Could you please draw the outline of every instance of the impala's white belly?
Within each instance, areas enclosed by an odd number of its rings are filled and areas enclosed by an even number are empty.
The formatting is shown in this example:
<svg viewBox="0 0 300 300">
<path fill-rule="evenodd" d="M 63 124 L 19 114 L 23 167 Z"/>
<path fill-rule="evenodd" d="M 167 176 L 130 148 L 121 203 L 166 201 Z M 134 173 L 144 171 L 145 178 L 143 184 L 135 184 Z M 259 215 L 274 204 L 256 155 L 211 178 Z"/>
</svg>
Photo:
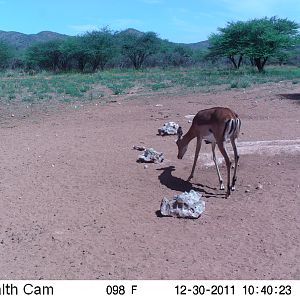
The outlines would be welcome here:
<svg viewBox="0 0 300 300">
<path fill-rule="evenodd" d="M 213 133 L 211 133 L 203 137 L 204 140 L 210 143 L 215 143 L 216 141 L 214 136 Z"/>
<path fill-rule="evenodd" d="M 213 133 L 210 134 L 203 137 L 204 141 L 205 141 L 209 143 L 216 143 L 216 140 L 213 134 Z M 225 142 L 229 142 L 230 138 L 227 134 L 225 134 L 224 139 L 223 141 Z"/>
</svg>

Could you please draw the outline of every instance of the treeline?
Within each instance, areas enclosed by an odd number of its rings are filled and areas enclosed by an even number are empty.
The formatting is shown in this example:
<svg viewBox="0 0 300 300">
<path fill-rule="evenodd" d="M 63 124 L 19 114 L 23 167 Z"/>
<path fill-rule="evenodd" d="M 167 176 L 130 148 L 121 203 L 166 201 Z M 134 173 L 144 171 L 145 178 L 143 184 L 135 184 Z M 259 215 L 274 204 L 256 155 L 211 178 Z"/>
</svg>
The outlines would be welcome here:
<svg viewBox="0 0 300 300">
<path fill-rule="evenodd" d="M 74 70 L 82 72 L 93 72 L 107 68 L 128 68 L 132 67 L 136 69 L 159 66 L 165 67 L 170 66 L 186 66 L 204 61 L 207 51 L 199 49 L 193 50 L 189 47 L 183 45 L 171 43 L 165 40 L 158 38 L 157 34 L 151 32 L 143 33 L 136 31 L 113 32 L 106 28 L 98 31 L 88 32 L 80 36 L 72 37 L 35 44 L 29 47 L 22 55 L 14 56 L 11 47 L 3 42 L 0 42 L 0 67 L 22 68 L 26 70 L 45 70 L 59 72 L 73 71 Z"/>
<path fill-rule="evenodd" d="M 225 28 L 218 28 L 218 32 L 210 36 L 208 42 L 208 48 L 194 49 L 185 45 L 175 44 L 159 38 L 156 33 L 150 32 L 144 33 L 133 30 L 129 30 L 121 32 L 113 32 L 107 28 L 97 31 L 88 32 L 80 36 L 72 37 L 61 40 L 56 40 L 32 45 L 21 55 L 14 55 L 11 47 L 5 43 L 0 41 L 0 68 L 21 68 L 27 70 L 44 70 L 58 72 L 76 71 L 85 72 L 93 72 L 107 68 L 127 68 L 131 67 L 138 69 L 145 67 L 151 67 L 186 66 L 198 64 L 232 64 L 232 67 L 237 69 L 243 64 L 255 66 L 259 72 L 263 71 L 267 62 L 278 63 L 294 63 L 299 64 L 300 54 L 298 24 L 293 21 L 273 17 L 269 18 L 254 19 L 246 22 L 229 22 Z"/>
</svg>

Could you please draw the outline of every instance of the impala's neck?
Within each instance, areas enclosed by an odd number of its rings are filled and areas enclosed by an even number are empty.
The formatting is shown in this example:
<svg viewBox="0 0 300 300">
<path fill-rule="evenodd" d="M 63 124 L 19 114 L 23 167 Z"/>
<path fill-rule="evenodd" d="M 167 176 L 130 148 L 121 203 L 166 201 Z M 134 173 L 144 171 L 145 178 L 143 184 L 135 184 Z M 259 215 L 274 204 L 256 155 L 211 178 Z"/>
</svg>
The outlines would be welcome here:
<svg viewBox="0 0 300 300">
<path fill-rule="evenodd" d="M 196 136 L 192 129 L 190 128 L 188 132 L 183 136 L 181 140 L 181 144 L 185 146 L 189 144 L 191 140 L 195 138 Z"/>
<path fill-rule="evenodd" d="M 187 150 L 188 146 L 188 145 L 192 139 L 196 137 L 196 135 L 192 129 L 190 128 L 188 132 L 180 139 L 178 139 L 176 143 L 178 147 L 178 156 L 177 154 L 178 159 L 182 159 Z"/>
</svg>

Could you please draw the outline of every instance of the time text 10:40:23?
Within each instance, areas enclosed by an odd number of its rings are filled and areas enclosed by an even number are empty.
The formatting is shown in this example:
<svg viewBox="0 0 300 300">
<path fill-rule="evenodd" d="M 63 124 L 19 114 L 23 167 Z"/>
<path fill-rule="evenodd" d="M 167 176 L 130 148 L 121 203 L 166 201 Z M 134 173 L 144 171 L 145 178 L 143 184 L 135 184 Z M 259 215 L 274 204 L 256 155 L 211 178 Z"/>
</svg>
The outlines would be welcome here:
<svg viewBox="0 0 300 300">
<path fill-rule="evenodd" d="M 176 285 L 175 287 L 177 295 L 203 295 L 207 294 L 214 295 L 235 295 L 235 291 L 236 289 L 234 285 L 213 285 L 209 286 L 201 285 L 195 285 L 191 286 L 183 285 Z M 241 288 L 244 295 L 259 295 L 257 294 L 264 295 L 291 295 L 292 290 L 290 285 L 280 285 L 276 286 L 270 285 L 257 286 L 253 285 L 245 285 Z"/>
</svg>

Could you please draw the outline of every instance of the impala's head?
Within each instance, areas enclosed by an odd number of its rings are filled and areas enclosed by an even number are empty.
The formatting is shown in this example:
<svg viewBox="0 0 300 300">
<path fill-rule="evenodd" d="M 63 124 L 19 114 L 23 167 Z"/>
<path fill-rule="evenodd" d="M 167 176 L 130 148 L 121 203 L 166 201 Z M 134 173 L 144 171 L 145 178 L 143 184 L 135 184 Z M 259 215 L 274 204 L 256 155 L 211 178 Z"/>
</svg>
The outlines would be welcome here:
<svg viewBox="0 0 300 300">
<path fill-rule="evenodd" d="M 177 131 L 177 136 L 178 138 L 176 142 L 178 149 L 178 153 L 177 157 L 178 159 L 182 159 L 186 151 L 187 151 L 188 145 L 186 145 L 183 143 L 183 139 L 182 138 L 183 132 L 181 127 L 179 127 Z"/>
</svg>

